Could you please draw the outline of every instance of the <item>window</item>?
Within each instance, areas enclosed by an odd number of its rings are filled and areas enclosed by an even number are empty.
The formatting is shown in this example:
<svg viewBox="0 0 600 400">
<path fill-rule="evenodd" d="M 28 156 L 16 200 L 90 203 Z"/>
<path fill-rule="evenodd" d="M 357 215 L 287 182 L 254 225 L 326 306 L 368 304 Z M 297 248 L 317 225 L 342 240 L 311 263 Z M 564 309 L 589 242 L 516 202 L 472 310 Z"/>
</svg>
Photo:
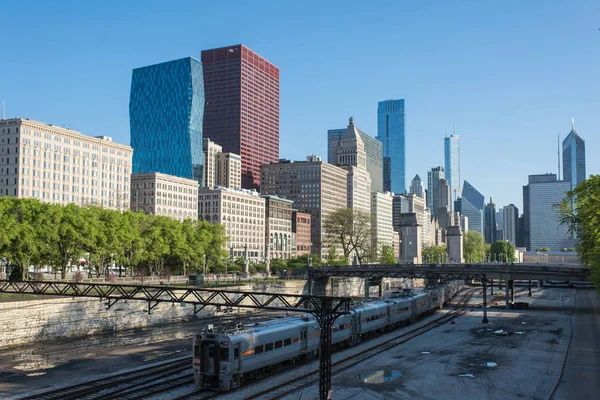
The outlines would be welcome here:
<svg viewBox="0 0 600 400">
<path fill-rule="evenodd" d="M 280 339 L 280 341 L 276 341 L 275 344 L 275 348 L 277 349 L 283 347 L 283 343 Z"/>
<path fill-rule="evenodd" d="M 239 359 L 239 348 L 235 348 L 234 351 L 234 358 L 235 360 Z"/>
<path fill-rule="evenodd" d="M 220 348 L 220 359 L 223 360 L 228 360 L 229 358 L 229 348 Z"/>
<path fill-rule="evenodd" d="M 265 345 L 265 351 L 269 351 L 273 350 L 273 343 L 269 343 Z"/>
<path fill-rule="evenodd" d="M 286 338 L 288 339 L 284 339 L 284 346 L 288 346 L 291 345 L 292 341 L 291 338 Z"/>
<path fill-rule="evenodd" d="M 255 354 L 258 354 L 263 353 L 264 349 L 263 351 L 263 345 L 262 345 L 255 347 Z"/>
</svg>

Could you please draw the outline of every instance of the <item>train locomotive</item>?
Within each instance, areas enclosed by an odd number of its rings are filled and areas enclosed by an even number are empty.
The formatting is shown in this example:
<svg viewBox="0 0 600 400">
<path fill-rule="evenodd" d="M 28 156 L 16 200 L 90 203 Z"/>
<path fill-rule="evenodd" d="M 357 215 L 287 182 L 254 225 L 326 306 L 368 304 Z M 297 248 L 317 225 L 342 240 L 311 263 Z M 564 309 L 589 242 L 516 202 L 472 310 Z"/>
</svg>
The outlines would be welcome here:
<svg viewBox="0 0 600 400">
<path fill-rule="evenodd" d="M 315 317 L 309 314 L 276 319 L 245 326 L 240 325 L 229 329 L 205 329 L 193 339 L 193 364 L 195 384 L 202 387 L 209 386 L 225 392 L 239 387 L 246 379 L 257 378 L 266 370 L 284 362 L 296 363 L 297 361 L 317 358 L 320 339 L 320 329 Z M 341 316 L 336 320 L 332 330 L 332 344 L 337 347 L 350 347 L 372 334 L 408 324 L 419 317 L 433 312 L 439 309 L 460 290 L 461 284 L 457 281 L 451 281 L 420 293 L 406 292 L 402 295 L 383 300 L 366 301 L 351 308 L 349 314 Z"/>
</svg>

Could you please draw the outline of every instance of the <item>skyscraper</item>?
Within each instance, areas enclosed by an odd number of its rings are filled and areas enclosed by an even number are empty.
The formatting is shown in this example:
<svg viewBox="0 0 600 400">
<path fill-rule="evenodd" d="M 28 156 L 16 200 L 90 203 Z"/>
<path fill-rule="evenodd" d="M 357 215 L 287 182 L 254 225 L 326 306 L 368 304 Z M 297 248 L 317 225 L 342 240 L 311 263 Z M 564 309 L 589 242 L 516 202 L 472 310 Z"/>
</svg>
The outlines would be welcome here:
<svg viewBox="0 0 600 400">
<path fill-rule="evenodd" d="M 460 159 L 459 138 L 455 132 L 449 137 L 445 137 L 444 142 L 445 168 L 446 180 L 448 180 L 450 187 L 452 202 L 460 196 Z"/>
<path fill-rule="evenodd" d="M 440 166 L 433 168 L 429 171 L 427 176 L 428 178 L 427 205 L 431 212 L 432 216 L 435 216 L 439 205 L 439 183 L 441 179 L 445 179 L 445 172 L 443 167 Z"/>
<path fill-rule="evenodd" d="M 503 207 L 503 240 L 509 241 L 515 245 L 517 244 L 517 238 L 519 231 L 519 210 L 513 203 Z"/>
<path fill-rule="evenodd" d="M 383 152 L 382 143 L 375 138 L 357 128 L 356 129 L 364 144 L 364 148 L 366 153 L 366 167 L 371 179 L 371 190 L 374 192 L 383 192 Z M 346 135 L 347 127 L 340 129 L 327 130 L 328 138 L 328 162 L 331 164 L 337 164 L 337 152 L 340 140 Z"/>
<path fill-rule="evenodd" d="M 496 237 L 496 228 L 497 230 L 496 221 L 496 209 L 495 202 L 494 204 L 491 197 L 490 202 L 485 205 L 484 222 L 484 239 L 486 243 L 493 243 L 497 240 Z"/>
<path fill-rule="evenodd" d="M 403 98 L 398 100 L 387 100 L 378 103 L 378 134 L 377 138 L 383 145 L 383 190 L 398 193 L 406 193 L 406 158 L 405 135 L 405 102 Z"/>
<path fill-rule="evenodd" d="M 563 159 L 563 180 L 571 183 L 571 189 L 573 189 L 582 181 L 586 179 L 585 146 L 585 142 L 574 129 L 574 122 L 572 123 L 572 129 L 562 143 Z"/>
<path fill-rule="evenodd" d="M 243 45 L 232 46 L 202 51 L 201 59 L 203 64 L 206 99 L 204 122 L 204 135 L 223 147 L 223 152 L 231 152 L 242 155 L 242 187 L 247 188 L 257 188 L 260 183 L 260 165 L 279 161 L 279 83 L 280 69 Z"/>
<path fill-rule="evenodd" d="M 190 57 L 139 68 L 133 70 L 129 105 L 131 145 L 134 149 L 132 164 L 133 173 L 157 172 L 195 180 L 202 183 L 203 175 L 203 143 L 202 130 L 204 103 L 203 76 L 201 63 L 196 59 Z"/>
<path fill-rule="evenodd" d="M 469 231 L 476 231 L 483 235 L 483 229 L 484 225 L 483 220 L 484 216 L 483 212 L 484 208 L 484 196 L 472 186 L 469 182 L 465 180 L 462 189 L 462 198 L 454 204 L 460 204 L 460 212 L 468 218 L 469 227 Z"/>
<path fill-rule="evenodd" d="M 425 191 L 423 183 L 421 179 L 418 174 L 413 178 L 411 182 L 410 189 L 409 193 L 414 194 L 420 197 L 420 198 L 425 199 Z"/>
</svg>

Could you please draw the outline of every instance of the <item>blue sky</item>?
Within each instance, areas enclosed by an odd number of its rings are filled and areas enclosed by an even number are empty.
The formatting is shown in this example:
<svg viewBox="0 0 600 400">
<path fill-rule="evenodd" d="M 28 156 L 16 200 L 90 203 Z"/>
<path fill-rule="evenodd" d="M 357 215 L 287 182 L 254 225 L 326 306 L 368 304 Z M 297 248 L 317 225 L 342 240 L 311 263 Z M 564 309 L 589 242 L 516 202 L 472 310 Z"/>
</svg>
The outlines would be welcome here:
<svg viewBox="0 0 600 400">
<path fill-rule="evenodd" d="M 522 208 L 522 188 L 529 174 L 557 171 L 556 134 L 567 135 L 573 117 L 577 131 L 586 141 L 588 175 L 600 171 L 600 2 L 596 1 L 400 1 L 393 2 L 339 1 L 126 1 L 0 1 L 2 28 L 0 72 L 0 99 L 6 100 L 7 117 L 26 117 L 79 130 L 87 135 L 112 135 L 116 141 L 129 143 L 128 101 L 132 68 L 188 56 L 198 57 L 203 49 L 243 43 L 281 68 L 281 158 L 300 159 L 313 152 L 326 158 L 326 129 L 344 127 L 352 114 L 358 127 L 375 137 L 377 101 L 393 98 L 406 98 L 407 118 L 407 176 L 410 180 L 417 173 L 424 179 L 429 168 L 443 164 L 443 136 L 451 132 L 454 118 L 461 141 L 462 176 L 499 206 L 513 203 Z"/>
</svg>

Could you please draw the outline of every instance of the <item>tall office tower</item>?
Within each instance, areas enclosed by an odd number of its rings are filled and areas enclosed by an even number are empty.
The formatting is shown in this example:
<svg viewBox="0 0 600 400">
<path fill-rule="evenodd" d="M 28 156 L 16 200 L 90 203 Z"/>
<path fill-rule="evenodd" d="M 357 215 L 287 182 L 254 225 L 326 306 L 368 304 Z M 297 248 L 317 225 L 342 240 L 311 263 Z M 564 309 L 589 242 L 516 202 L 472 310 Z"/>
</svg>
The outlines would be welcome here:
<svg viewBox="0 0 600 400">
<path fill-rule="evenodd" d="M 572 190 L 581 182 L 586 179 L 585 145 L 585 142 L 574 129 L 574 123 L 573 121 L 572 129 L 562 143 L 563 161 L 563 180 L 570 182 Z"/>
<path fill-rule="evenodd" d="M 460 213 L 468 218 L 468 223 L 469 231 L 476 231 L 483 235 L 484 233 L 484 196 L 472 186 L 469 182 L 465 180 L 462 189 L 462 196 L 456 204 L 460 204 Z"/>
<path fill-rule="evenodd" d="M 92 205 L 123 211 L 129 209 L 130 185 L 132 150 L 130 146 L 113 142 L 111 137 L 105 136 L 94 137 L 85 135 L 73 130 L 27 119 L 3 119 L 0 123 L 0 196 L 10 196 L 20 198 L 34 198 L 43 202 L 67 205 L 73 203 L 83 206 Z"/>
<path fill-rule="evenodd" d="M 261 190 L 263 195 L 274 195 L 294 201 L 294 208 L 301 212 L 305 212 L 311 215 L 312 253 L 326 258 L 328 248 L 324 242 L 327 235 L 323 228 L 326 217 L 332 212 L 341 208 L 347 208 L 347 197 L 348 173 L 345 169 L 320 161 L 308 161 L 315 159 L 309 156 L 306 161 L 295 162 L 282 160 L 281 162 L 261 166 Z"/>
<path fill-rule="evenodd" d="M 515 245 L 517 244 L 517 239 L 519 231 L 519 211 L 517 207 L 513 204 L 508 205 L 503 207 L 502 211 L 503 219 L 503 240 L 509 241 Z"/>
<path fill-rule="evenodd" d="M 552 173 L 543 174 L 531 175 L 528 176 L 528 185 L 523 185 L 523 228 L 521 236 L 523 241 L 521 246 L 524 247 L 528 250 L 531 250 L 530 233 L 531 228 L 530 211 L 529 204 L 530 206 L 530 183 L 551 183 L 557 181 L 557 175 Z"/>
<path fill-rule="evenodd" d="M 423 183 L 421 179 L 418 174 L 412 179 L 411 183 L 409 193 L 414 194 L 419 197 L 423 199 L 425 199 L 425 191 Z"/>
<path fill-rule="evenodd" d="M 456 200 L 460 195 L 460 159 L 459 136 L 454 132 L 451 136 L 445 137 L 444 142 L 445 168 L 446 179 L 448 180 L 450 186 L 452 201 Z"/>
<path fill-rule="evenodd" d="M 217 160 L 215 178 L 215 184 L 219 186 L 238 189 L 241 188 L 241 157 L 237 154 L 229 152 L 223 153 L 222 152 L 217 154 Z"/>
<path fill-rule="evenodd" d="M 357 128 L 355 128 L 364 144 L 364 149 L 366 153 L 366 167 L 371 179 L 371 190 L 374 192 L 383 192 L 383 146 L 381 142 Z M 334 165 L 338 163 L 337 157 L 337 153 L 340 141 L 347 132 L 347 128 L 328 130 L 328 162 Z"/>
<path fill-rule="evenodd" d="M 451 196 L 449 182 L 445 179 L 440 179 L 439 182 L 438 189 L 439 189 L 437 201 L 438 201 L 437 206 L 437 210 L 444 209 L 442 210 L 448 211 L 452 211 Z"/>
<path fill-rule="evenodd" d="M 226 47 L 202 51 L 201 58 L 203 64 L 206 99 L 204 122 L 204 135 L 222 146 L 224 152 L 231 152 L 242 155 L 242 187 L 247 188 L 257 188 L 260 184 L 260 165 L 279 161 L 279 144 L 280 88 L 279 83 L 280 69 L 243 45 L 235 45 Z"/>
<path fill-rule="evenodd" d="M 392 220 L 392 209 L 393 197 L 390 192 L 383 193 L 379 192 L 373 192 L 371 196 L 371 229 L 372 237 L 371 244 L 373 249 L 379 256 L 382 245 L 386 245 L 393 246 L 394 227 Z"/>
<path fill-rule="evenodd" d="M 490 197 L 490 202 L 485 205 L 484 222 L 484 239 L 486 243 L 494 243 L 496 240 L 496 232 L 497 228 L 496 219 L 496 207 L 491 198 Z"/>
<path fill-rule="evenodd" d="M 393 195 L 392 207 L 393 213 L 392 211 L 393 218 L 392 216 L 393 226 L 395 231 L 399 232 L 400 227 L 401 215 L 407 213 L 414 211 L 410 211 L 410 207 L 409 196 L 402 194 Z"/>
<path fill-rule="evenodd" d="M 527 250 L 535 250 L 538 248 L 547 247 L 553 251 L 557 251 L 566 248 L 574 247 L 574 242 L 568 231 L 568 226 L 561 224 L 556 205 L 562 202 L 566 194 L 571 188 L 571 181 L 558 181 L 555 174 L 545 174 L 543 175 L 529 175 L 528 186 L 524 186 L 524 212 L 526 233 L 529 241 L 527 244 Z"/>
<path fill-rule="evenodd" d="M 190 57 L 181 59 L 135 69 L 133 71 L 129 106 L 131 145 L 135 150 L 133 157 L 133 173 L 156 172 L 195 180 L 202 183 L 203 175 L 203 144 L 202 129 L 204 106 L 204 95 L 202 66 L 199 60 Z"/>
<path fill-rule="evenodd" d="M 216 184 L 217 156 L 222 151 L 222 147 L 214 142 L 207 138 L 203 138 L 203 158 L 204 162 L 203 175 L 203 179 L 202 186 L 208 188 L 213 189 Z"/>
<path fill-rule="evenodd" d="M 406 193 L 406 163 L 405 128 L 405 99 L 387 100 L 378 103 L 378 134 L 377 138 L 383 145 L 383 191 L 390 191 L 396 193 Z"/>
<path fill-rule="evenodd" d="M 441 179 L 445 179 L 445 172 L 443 167 L 439 166 L 431 169 L 428 173 L 428 186 L 427 205 L 431 212 L 432 216 L 436 216 L 438 206 L 439 202 L 439 183 Z"/>
</svg>

